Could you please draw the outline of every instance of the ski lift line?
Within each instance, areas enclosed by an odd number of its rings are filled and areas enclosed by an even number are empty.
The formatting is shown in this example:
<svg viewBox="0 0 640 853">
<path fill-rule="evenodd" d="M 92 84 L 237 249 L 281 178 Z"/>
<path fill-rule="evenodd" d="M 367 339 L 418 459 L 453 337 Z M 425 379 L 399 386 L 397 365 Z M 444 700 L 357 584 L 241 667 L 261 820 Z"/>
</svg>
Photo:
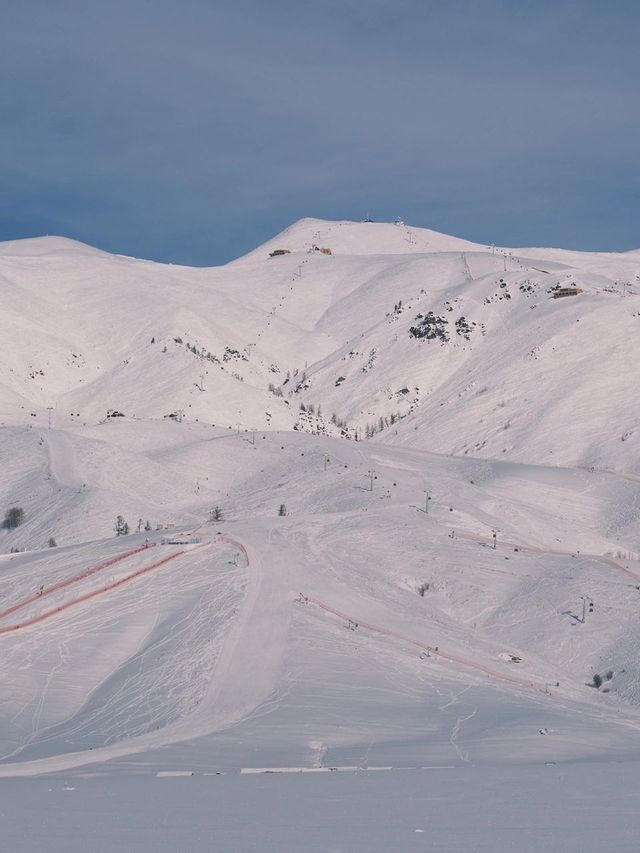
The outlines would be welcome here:
<svg viewBox="0 0 640 853">
<path fill-rule="evenodd" d="M 11 614 L 34 602 L 42 599 L 58 591 L 69 587 L 89 577 L 126 559 L 150 548 L 154 547 L 155 543 L 151 543 L 122 553 L 87 569 L 77 575 L 66 579 L 46 588 L 42 592 L 35 593 L 0 612 L 0 620 Z"/>
<path fill-rule="evenodd" d="M 545 684 L 535 682 L 508 675 L 475 662 L 444 651 L 440 649 L 407 636 L 382 627 L 371 624 L 331 607 L 313 596 L 303 596 L 304 602 L 314 604 L 324 611 L 375 633 L 390 637 L 412 645 L 438 658 L 485 673 L 493 678 L 513 684 L 545 695 L 549 695 Z"/>
<path fill-rule="evenodd" d="M 187 553 L 191 553 L 195 548 L 189 551 L 181 550 L 138 570 L 131 574 L 99 589 L 87 593 L 79 597 L 22 622 L 12 625 L 0 627 L 0 634 L 9 633 L 38 624 L 72 607 L 80 604 L 118 588 L 148 573 L 165 565 L 169 562 Z"/>
<path fill-rule="evenodd" d="M 511 542 L 502 541 L 499 545 L 512 549 L 516 549 L 520 552 L 554 556 L 560 556 L 575 557 L 577 552 L 567 551 L 556 549 L 546 549 L 523 545 Z M 584 559 L 591 560 L 605 564 L 614 568 L 631 578 L 636 582 L 640 582 L 640 575 L 634 572 L 611 558 L 604 555 L 593 554 L 580 552 L 580 557 Z M 478 535 L 456 531 L 456 537 L 468 541 L 474 541 L 484 544 L 493 544 L 494 539 Z"/>
</svg>

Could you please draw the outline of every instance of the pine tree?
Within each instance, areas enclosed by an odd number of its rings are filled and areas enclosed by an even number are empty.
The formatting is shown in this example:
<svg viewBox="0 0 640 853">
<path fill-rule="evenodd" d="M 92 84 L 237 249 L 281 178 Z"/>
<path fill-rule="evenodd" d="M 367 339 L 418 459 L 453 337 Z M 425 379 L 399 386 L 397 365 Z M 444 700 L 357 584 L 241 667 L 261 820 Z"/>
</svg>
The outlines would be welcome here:
<svg viewBox="0 0 640 853">
<path fill-rule="evenodd" d="M 5 514 L 4 527 L 7 529 L 13 529 L 21 525 L 24 520 L 24 511 L 21 507 L 15 506 L 8 509 Z"/>
<path fill-rule="evenodd" d="M 221 506 L 215 506 L 211 511 L 210 515 L 212 521 L 223 521 L 223 512 Z"/>
<path fill-rule="evenodd" d="M 130 531 L 128 523 L 125 520 L 122 515 L 118 515 L 115 523 L 114 528 L 117 536 L 128 535 Z"/>
</svg>

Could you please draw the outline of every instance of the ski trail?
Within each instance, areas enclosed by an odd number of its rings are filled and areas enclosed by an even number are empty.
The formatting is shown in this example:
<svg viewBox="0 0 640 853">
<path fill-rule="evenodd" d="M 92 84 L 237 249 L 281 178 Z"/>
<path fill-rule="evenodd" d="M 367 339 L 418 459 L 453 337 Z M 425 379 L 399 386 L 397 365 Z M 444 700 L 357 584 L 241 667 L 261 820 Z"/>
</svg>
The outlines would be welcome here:
<svg viewBox="0 0 640 853">
<path fill-rule="evenodd" d="M 116 589 L 148 573 L 189 552 L 181 550 L 136 571 L 120 579 L 95 590 L 91 591 L 35 616 L 14 624 L 0 627 L 0 634 L 11 633 L 40 623 L 70 608 L 78 605 Z"/>
<path fill-rule="evenodd" d="M 457 741 L 461 728 L 463 723 L 474 717 L 478 710 L 476 706 L 471 713 L 465 717 L 458 717 L 451 731 L 450 742 L 460 760 L 467 763 L 469 762 L 469 756 L 468 752 L 460 747 Z"/>
<path fill-rule="evenodd" d="M 392 630 L 363 621 L 359 617 L 347 614 L 332 607 L 312 596 L 302 596 L 295 601 L 304 604 L 311 603 L 328 613 L 339 617 L 358 627 L 413 645 L 438 660 L 445 660 L 486 674 L 493 678 L 549 696 L 546 684 L 509 675 L 481 664 L 477 662 L 443 650 L 438 647 L 433 646 Z"/>
<path fill-rule="evenodd" d="M 138 548 L 129 550 L 89 568 L 78 574 L 50 586 L 37 593 L 33 594 L 0 612 L 0 620 L 36 601 L 40 601 L 56 592 L 69 587 L 110 567 L 126 559 L 147 549 L 154 546 L 154 544 L 138 546 Z"/>
<path fill-rule="evenodd" d="M 65 432 L 58 430 L 48 430 L 43 436 L 47 447 L 49 475 L 61 486 L 80 490 L 84 484 L 84 481 L 78 467 L 73 445 L 69 437 Z"/>
<path fill-rule="evenodd" d="M 500 550 L 505 547 L 527 553 L 555 556 L 564 556 L 575 557 L 577 552 L 566 551 L 558 549 L 546 549 L 533 546 L 529 546 L 502 540 L 496 546 L 496 550 Z M 631 578 L 636 582 L 640 582 L 640 575 L 634 572 L 611 558 L 607 556 L 580 552 L 580 559 L 596 561 L 612 567 Z M 474 541 L 484 544 L 490 544 L 493 548 L 493 540 L 482 535 L 456 531 L 455 536 L 460 539 L 468 541 Z"/>
<path fill-rule="evenodd" d="M 0 777 L 31 776 L 62 770 L 143 752 L 148 749 L 191 739 L 214 732 L 227 729 L 244 719 L 274 692 L 285 646 L 290 617 L 290 577 L 284 566 L 269 575 L 269 583 L 264 582 L 263 562 L 256 548 L 230 534 L 219 532 L 213 542 L 228 544 L 238 548 L 245 558 L 249 575 L 248 592 L 226 638 L 212 673 L 210 683 L 197 707 L 161 730 L 137 736 L 127 740 L 92 750 L 65 754 L 8 765 L 0 765 Z M 136 575 L 153 570 L 159 563 L 141 570 Z M 180 556 L 185 552 L 179 552 L 165 559 L 162 563 Z M 269 551 L 265 534 L 263 545 Z M 239 671 L 245 674 L 243 678 L 238 678 Z"/>
</svg>

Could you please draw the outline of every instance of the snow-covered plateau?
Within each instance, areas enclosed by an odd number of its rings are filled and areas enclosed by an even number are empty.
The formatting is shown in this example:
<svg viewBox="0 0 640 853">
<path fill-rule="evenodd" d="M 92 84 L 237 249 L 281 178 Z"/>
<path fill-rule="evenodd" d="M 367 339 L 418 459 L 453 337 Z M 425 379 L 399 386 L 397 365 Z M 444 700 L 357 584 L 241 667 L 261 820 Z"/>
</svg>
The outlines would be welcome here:
<svg viewBox="0 0 640 853">
<path fill-rule="evenodd" d="M 241 259 L 219 268 L 194 269 L 123 257 L 55 236 L 0 244 L 0 501 L 5 523 L 0 535 L 0 850 L 61 853 L 171 851 L 384 853 L 406 851 L 637 851 L 640 837 L 640 403 L 636 378 L 640 351 L 640 251 L 614 254 L 486 246 L 407 225 L 304 219 Z"/>
</svg>

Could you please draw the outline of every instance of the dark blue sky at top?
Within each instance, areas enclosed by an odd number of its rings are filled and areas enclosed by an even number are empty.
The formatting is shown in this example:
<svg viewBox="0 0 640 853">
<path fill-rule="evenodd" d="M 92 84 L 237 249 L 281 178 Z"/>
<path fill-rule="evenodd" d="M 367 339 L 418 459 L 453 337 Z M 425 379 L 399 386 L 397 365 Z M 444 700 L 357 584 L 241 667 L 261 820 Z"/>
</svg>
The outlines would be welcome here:
<svg viewBox="0 0 640 853">
<path fill-rule="evenodd" d="M 224 0 L 0 0 L 0 240 L 45 234 L 66 235 L 117 253 L 197 265 L 219 264 L 245 252 L 300 217 L 392 220 L 400 214 L 407 222 L 488 243 L 622 250 L 640 247 L 640 5 L 634 0 L 548 0 Z"/>
</svg>

